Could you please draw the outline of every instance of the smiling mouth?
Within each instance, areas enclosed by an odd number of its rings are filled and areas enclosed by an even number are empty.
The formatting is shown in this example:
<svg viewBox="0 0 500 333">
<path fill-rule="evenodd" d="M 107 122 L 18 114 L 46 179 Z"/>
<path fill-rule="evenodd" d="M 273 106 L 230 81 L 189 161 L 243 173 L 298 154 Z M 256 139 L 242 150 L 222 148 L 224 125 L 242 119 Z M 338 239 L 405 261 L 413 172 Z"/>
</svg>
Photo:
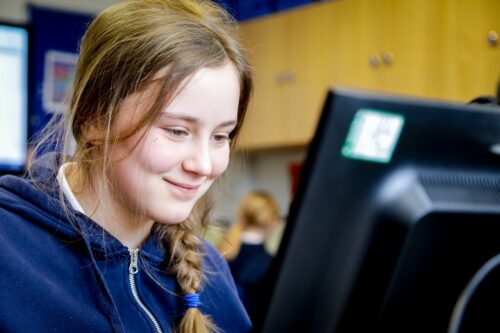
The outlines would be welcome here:
<svg viewBox="0 0 500 333">
<path fill-rule="evenodd" d="M 176 186 L 189 190 L 196 190 L 200 188 L 202 186 L 200 185 L 195 185 L 179 183 L 168 180 L 166 180 L 166 181 L 175 186 Z"/>
<path fill-rule="evenodd" d="M 188 184 L 183 183 L 179 183 L 166 179 L 164 179 L 167 183 L 171 185 L 176 191 L 179 194 L 185 199 L 189 199 L 195 196 L 202 184 L 198 185 Z"/>
</svg>

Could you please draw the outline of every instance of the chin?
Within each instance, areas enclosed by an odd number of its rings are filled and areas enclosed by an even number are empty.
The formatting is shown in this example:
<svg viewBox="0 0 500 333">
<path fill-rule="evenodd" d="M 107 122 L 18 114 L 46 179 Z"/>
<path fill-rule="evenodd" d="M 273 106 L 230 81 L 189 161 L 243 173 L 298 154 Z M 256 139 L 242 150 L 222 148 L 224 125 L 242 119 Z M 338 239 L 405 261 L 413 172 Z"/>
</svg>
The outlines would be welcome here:
<svg viewBox="0 0 500 333">
<path fill-rule="evenodd" d="M 172 214 L 157 216 L 153 219 L 158 223 L 168 225 L 178 224 L 186 220 L 189 216 L 190 212 L 184 213 L 185 212 L 180 212 L 176 214 Z"/>
<path fill-rule="evenodd" d="M 150 213 L 151 219 L 160 224 L 166 225 L 170 225 L 177 224 L 184 222 L 190 216 L 193 211 L 193 209 L 196 210 L 195 206 L 196 202 L 175 202 L 174 204 L 170 203 L 166 205 L 163 205 L 151 207 Z"/>
</svg>

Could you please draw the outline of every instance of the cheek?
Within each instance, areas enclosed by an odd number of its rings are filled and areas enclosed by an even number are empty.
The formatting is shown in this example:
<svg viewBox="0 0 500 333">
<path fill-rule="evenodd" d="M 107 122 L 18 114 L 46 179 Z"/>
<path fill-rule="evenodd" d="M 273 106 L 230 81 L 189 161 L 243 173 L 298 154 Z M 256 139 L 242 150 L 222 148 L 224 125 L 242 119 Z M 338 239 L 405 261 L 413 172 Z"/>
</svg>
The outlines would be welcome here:
<svg viewBox="0 0 500 333">
<path fill-rule="evenodd" d="M 217 177 L 223 174 L 227 168 L 229 163 L 230 157 L 230 151 L 229 147 L 228 147 L 216 152 L 213 157 L 213 177 Z"/>
<path fill-rule="evenodd" d="M 153 135 L 148 135 L 133 153 L 137 155 L 137 159 L 140 160 L 140 164 L 147 170 L 155 173 L 162 172 L 172 167 L 178 163 L 180 152 L 176 151 L 174 146 L 170 145 L 167 145 L 163 142 L 161 137 Z"/>
</svg>

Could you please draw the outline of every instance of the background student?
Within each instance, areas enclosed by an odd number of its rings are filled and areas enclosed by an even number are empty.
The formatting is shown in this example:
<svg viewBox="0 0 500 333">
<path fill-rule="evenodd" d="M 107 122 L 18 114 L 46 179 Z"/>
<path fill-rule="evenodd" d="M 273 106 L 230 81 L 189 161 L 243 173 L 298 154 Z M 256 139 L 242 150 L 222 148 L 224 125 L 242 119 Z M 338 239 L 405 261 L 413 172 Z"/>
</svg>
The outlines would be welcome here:
<svg viewBox="0 0 500 333">
<path fill-rule="evenodd" d="M 220 245 L 229 251 L 223 253 L 229 261 L 229 265 L 239 291 L 240 296 L 252 320 L 258 320 L 259 308 L 266 289 L 264 287 L 267 282 L 267 275 L 273 259 L 272 255 L 266 248 L 266 241 L 280 223 L 279 206 L 270 194 L 260 191 L 251 191 L 240 202 L 238 210 L 236 223 L 228 233 L 227 237 Z"/>
</svg>

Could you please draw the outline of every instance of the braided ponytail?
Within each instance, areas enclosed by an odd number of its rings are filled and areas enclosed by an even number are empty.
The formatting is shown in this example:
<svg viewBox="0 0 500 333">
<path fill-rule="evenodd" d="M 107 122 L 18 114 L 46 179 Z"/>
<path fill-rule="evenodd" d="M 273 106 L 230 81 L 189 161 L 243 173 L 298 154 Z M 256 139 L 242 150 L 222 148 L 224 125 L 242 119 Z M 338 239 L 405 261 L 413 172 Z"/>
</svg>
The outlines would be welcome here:
<svg viewBox="0 0 500 333">
<path fill-rule="evenodd" d="M 173 225 L 165 225 L 159 226 L 159 236 L 163 241 L 164 247 L 170 249 L 170 253 L 169 272 L 176 275 L 179 284 L 184 295 L 191 295 L 199 292 L 204 279 L 203 264 L 203 252 L 201 241 L 197 234 L 198 228 L 206 223 L 208 213 L 210 209 L 207 197 L 200 200 L 187 220 L 179 224 Z M 196 306 L 187 308 L 178 328 L 178 333 L 214 333 L 220 332 L 209 316 L 205 315 Z"/>
</svg>

